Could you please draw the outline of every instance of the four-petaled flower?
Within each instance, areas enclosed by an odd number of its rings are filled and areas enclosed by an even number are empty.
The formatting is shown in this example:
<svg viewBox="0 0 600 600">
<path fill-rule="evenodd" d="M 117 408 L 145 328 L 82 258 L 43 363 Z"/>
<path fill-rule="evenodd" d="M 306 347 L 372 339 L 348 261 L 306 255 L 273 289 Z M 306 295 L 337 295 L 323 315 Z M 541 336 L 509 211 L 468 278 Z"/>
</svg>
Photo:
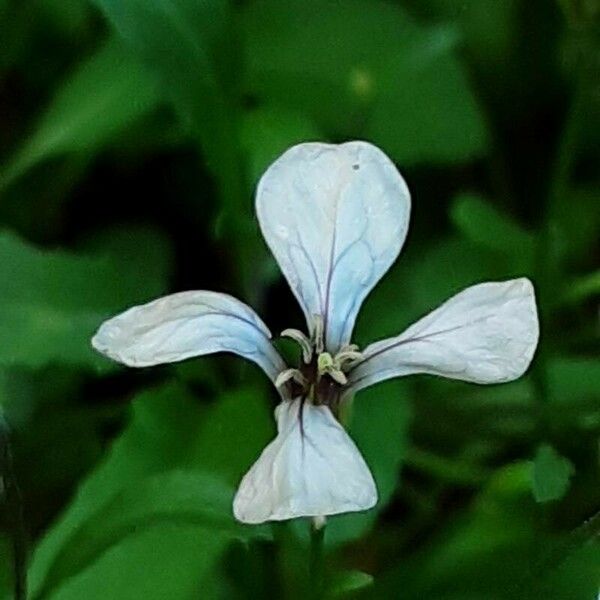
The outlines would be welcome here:
<svg viewBox="0 0 600 600">
<path fill-rule="evenodd" d="M 216 352 L 233 352 L 259 364 L 276 386 L 282 399 L 275 411 L 278 433 L 242 480 L 234 500 L 234 514 L 239 521 L 254 523 L 305 516 L 318 517 L 371 508 L 377 502 L 377 489 L 364 459 L 336 417 L 340 404 L 360 389 L 392 377 L 424 373 L 483 384 L 506 382 L 523 375 L 531 360 L 538 341 L 538 321 L 533 288 L 528 279 L 481 283 L 460 292 L 398 336 L 373 343 L 361 351 L 350 342 L 354 323 L 363 300 L 396 259 L 407 233 L 411 198 L 403 178 L 382 151 L 364 141 L 340 144 L 304 143 L 291 148 L 270 166 L 257 186 L 256 209 L 262 233 L 305 314 L 309 335 L 291 329 L 281 333 L 297 341 L 302 349 L 300 366 L 288 368 L 271 342 L 270 331 L 252 309 L 229 295 L 205 291 L 177 293 L 131 309 L 103 323 L 93 339 L 93 347 L 117 361 L 133 367 L 149 366 Z"/>
</svg>

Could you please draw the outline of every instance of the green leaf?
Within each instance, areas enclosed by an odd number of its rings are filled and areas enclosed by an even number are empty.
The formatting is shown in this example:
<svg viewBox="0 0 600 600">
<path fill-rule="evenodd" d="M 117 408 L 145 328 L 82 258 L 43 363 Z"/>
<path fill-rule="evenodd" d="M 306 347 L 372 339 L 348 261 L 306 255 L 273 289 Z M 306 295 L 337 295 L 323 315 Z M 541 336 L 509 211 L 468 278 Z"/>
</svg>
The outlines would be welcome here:
<svg viewBox="0 0 600 600">
<path fill-rule="evenodd" d="M 571 477 L 574 473 L 574 468 L 572 464 L 569 460 L 562 456 L 551 446 L 544 444 L 538 448 L 532 467 L 532 484 L 533 494 L 536 501 L 541 503 L 559 499 L 563 497 L 568 489 Z"/>
<path fill-rule="evenodd" d="M 237 53 L 231 29 L 229 6 L 225 0 L 209 0 L 201 2 L 194 0 L 94 0 L 135 56 L 139 58 L 160 81 L 162 94 L 174 107 L 182 123 L 201 145 L 206 163 L 217 179 L 222 198 L 228 210 L 237 208 L 243 197 L 242 177 L 237 147 L 238 135 L 235 111 L 238 66 Z"/>
<path fill-rule="evenodd" d="M 233 240 L 238 250 L 245 248 L 248 240 L 254 240 L 246 225 L 252 222 L 251 204 L 247 200 L 244 178 L 244 167 L 239 146 L 241 121 L 238 112 L 241 99 L 239 76 L 241 69 L 229 4 L 224 0 L 94 0 L 134 55 L 145 64 L 161 83 L 161 91 L 164 97 L 173 107 L 184 130 L 192 136 L 202 151 L 204 163 L 215 179 L 221 207 L 219 216 L 229 243 Z M 256 293 L 257 285 L 253 285 L 244 267 L 249 262 L 240 261 L 241 280 L 244 288 Z"/>
<path fill-rule="evenodd" d="M 576 304 L 584 301 L 591 297 L 600 296 L 600 269 L 588 274 L 578 277 L 571 281 L 563 295 L 562 300 L 565 304 Z"/>
<path fill-rule="evenodd" d="M 523 229 L 509 217 L 501 213 L 492 205 L 476 195 L 468 194 L 462 194 L 455 199 L 451 208 L 450 216 L 456 227 L 468 240 L 491 250 L 500 252 L 512 258 L 517 268 L 521 268 L 525 271 L 532 270 L 535 246 L 535 237 Z"/>
<path fill-rule="evenodd" d="M 112 548 L 120 546 L 130 533 L 167 521 L 198 527 L 225 541 L 234 537 L 261 534 L 260 528 L 245 528 L 234 523 L 231 505 L 235 486 L 272 436 L 273 420 L 259 394 L 244 391 L 228 393 L 209 409 L 201 410 L 193 398 L 178 385 L 170 385 L 141 394 L 134 402 L 132 422 L 114 444 L 105 460 L 84 482 L 64 517 L 53 527 L 36 552 L 30 571 L 32 588 L 38 595 L 55 587 L 69 577 L 82 573 L 94 562 L 102 563 L 104 555 Z M 162 585 L 162 571 L 153 576 L 158 585 Z"/>
<path fill-rule="evenodd" d="M 551 358 L 545 374 L 548 379 L 548 388 L 551 403 L 557 405 L 561 411 L 572 403 L 583 402 L 587 401 L 598 409 L 600 405 L 600 360 L 596 358 L 591 358 L 569 356 Z"/>
<path fill-rule="evenodd" d="M 203 2 L 187 0 L 94 0 L 125 42 L 160 78 L 165 86 L 162 91 L 168 96 L 187 118 L 192 117 L 205 99 L 197 96 L 198 92 L 214 92 L 225 84 L 227 64 L 218 62 L 225 59 L 221 54 L 230 49 L 221 37 L 229 26 L 229 11 L 227 2 L 220 0 L 207 0 Z"/>
<path fill-rule="evenodd" d="M 253 189 L 260 177 L 266 169 L 280 154 L 293 145 L 301 142 L 322 140 L 323 136 L 314 122 L 307 116 L 301 113 L 287 110 L 280 107 L 265 107 L 247 112 L 244 117 L 241 138 L 241 144 L 245 153 L 248 167 L 249 187 Z"/>
<path fill-rule="evenodd" d="M 8 232 L 0 233 L 0 278 L 3 282 L 0 303 L 0 364 L 38 367 L 53 362 L 84 366 L 107 366 L 107 362 L 90 348 L 90 338 L 102 320 L 131 304 L 150 299 L 164 290 L 166 273 L 165 258 L 169 254 L 162 237 L 134 228 L 127 235 L 129 249 L 122 253 L 107 243 L 102 254 L 79 255 L 57 250 L 50 251 L 35 248 Z M 162 250 L 165 255 L 147 270 L 141 268 L 142 258 Z M 149 250 L 139 244 L 150 239 L 157 243 Z"/>
<path fill-rule="evenodd" d="M 13 549 L 11 541 L 4 533 L 0 538 L 0 598 L 9 598 L 14 585 L 14 576 L 12 572 L 13 556 Z"/>
<path fill-rule="evenodd" d="M 569 261 L 577 261 L 589 264 L 591 269 L 595 266 L 594 258 L 589 251 L 597 242 L 600 225 L 600 212 L 598 208 L 600 197 L 597 186 L 580 186 L 567 192 L 564 198 L 556 205 L 552 225 L 555 230 L 560 253 Z"/>
<path fill-rule="evenodd" d="M 597 549 L 590 545 L 591 535 L 582 540 L 573 533 L 560 533 L 555 530 L 550 534 L 539 527 L 539 509 L 531 498 L 530 463 L 520 462 L 498 469 L 475 498 L 465 506 L 453 512 L 441 524 L 436 517 L 435 531 L 421 549 L 413 550 L 392 568 L 375 579 L 373 598 L 396 597 L 397 590 L 402 590 L 402 597 L 411 600 L 430 598 L 449 600 L 492 598 L 496 600 L 546 599 L 559 600 L 566 598 L 583 599 L 593 597 L 592 592 L 597 594 Z M 570 558 L 576 559 L 569 566 Z"/>
<path fill-rule="evenodd" d="M 88 155 L 99 150 L 125 128 L 140 120 L 157 106 L 159 99 L 155 80 L 142 66 L 125 53 L 121 45 L 111 40 L 78 67 L 59 88 L 31 136 L 11 161 L 0 172 L 0 190 L 42 160 L 61 154 L 73 152 L 84 152 Z"/>
<path fill-rule="evenodd" d="M 463 71 L 452 52 L 456 39 L 455 31 L 447 28 L 426 29 L 417 25 L 397 6 L 382 2 L 370 2 L 367 9 L 364 3 L 356 0 L 341 3 L 298 0 L 284 3 L 269 0 L 250 4 L 241 14 L 247 65 L 246 86 L 250 93 L 267 102 L 297 110 L 313 117 L 328 135 L 340 137 L 360 135 L 380 145 L 401 163 L 428 161 L 456 161 L 469 159 L 484 152 L 486 143 L 485 126 Z"/>
<path fill-rule="evenodd" d="M 127 488 L 76 530 L 72 534 L 55 559 L 46 577 L 43 589 L 39 592 L 38 597 L 46 596 L 58 583 L 83 571 L 110 549 L 133 534 L 163 523 L 186 524 L 195 527 L 202 527 L 204 536 L 216 537 L 221 540 L 241 536 L 249 531 L 234 521 L 231 508 L 234 491 L 233 487 L 225 484 L 218 477 L 201 472 L 172 471 L 144 479 Z M 163 580 L 162 576 L 154 579 Z"/>
<path fill-rule="evenodd" d="M 363 590 L 373 585 L 374 578 L 370 574 L 357 570 L 337 572 L 329 585 L 326 595 L 327 598 L 338 598 L 345 597 L 350 594 Z"/>
<path fill-rule="evenodd" d="M 269 394 L 275 395 L 271 390 L 267 391 L 262 386 L 252 389 L 244 389 L 223 394 L 209 410 L 198 432 L 196 442 L 190 449 L 185 464 L 191 467 L 200 467 L 204 470 L 219 474 L 223 479 L 232 485 L 237 485 L 243 475 L 258 457 L 264 448 L 275 435 L 275 422 L 270 410 L 268 402 Z"/>
<path fill-rule="evenodd" d="M 465 71 L 451 51 L 456 36 L 454 31 L 447 28 L 440 28 L 421 34 L 421 38 L 408 48 L 393 55 L 382 64 L 375 78 L 380 80 L 381 91 L 373 105 L 373 110 L 366 129 L 368 137 L 381 146 L 402 165 L 418 162 L 462 162 L 474 159 L 484 153 L 487 145 L 487 134 L 480 108 L 470 90 L 469 80 Z"/>
<path fill-rule="evenodd" d="M 194 398 L 183 388 L 174 383 L 139 394 L 133 402 L 133 412 L 130 424 L 112 446 L 105 458 L 88 476 L 82 483 L 63 516 L 54 523 L 36 549 L 30 565 L 29 574 L 31 591 L 34 596 L 42 588 L 47 575 L 65 543 L 69 540 L 73 533 L 124 490 L 151 475 L 171 470 L 182 465 L 190 447 L 195 443 L 202 413 Z"/>
<path fill-rule="evenodd" d="M 185 525 L 171 523 L 151 527 L 127 538 L 107 552 L 87 570 L 67 581 L 63 587 L 49 597 L 52 600 L 106 600 L 110 598 L 116 600 L 155 600 L 196 598 L 199 594 L 207 598 L 216 598 L 214 574 L 219 559 L 227 543 L 227 537 L 201 526 Z"/>
</svg>

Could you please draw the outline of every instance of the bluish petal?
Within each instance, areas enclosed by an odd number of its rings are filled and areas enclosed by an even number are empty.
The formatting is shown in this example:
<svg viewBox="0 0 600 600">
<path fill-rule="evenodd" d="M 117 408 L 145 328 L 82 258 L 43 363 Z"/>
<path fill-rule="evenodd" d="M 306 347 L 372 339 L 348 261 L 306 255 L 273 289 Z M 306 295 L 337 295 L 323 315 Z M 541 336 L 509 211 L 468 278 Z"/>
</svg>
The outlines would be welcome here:
<svg viewBox="0 0 600 600">
<path fill-rule="evenodd" d="M 410 196 L 405 182 L 391 161 L 381 150 L 365 142 L 351 142 L 339 145 L 307 143 L 292 147 L 270 166 L 259 183 L 256 202 L 257 212 L 263 235 L 303 309 L 311 332 L 314 327 L 314 315 L 323 316 L 325 345 L 333 353 L 349 341 L 357 314 L 363 300 L 395 260 L 402 246 L 407 232 L 410 209 Z"/>
<path fill-rule="evenodd" d="M 219 352 L 231 352 L 257 363 L 273 381 L 286 366 L 270 340 L 271 334 L 265 325 L 252 309 L 238 300 L 225 294 L 207 291 L 189 291 L 170 295 L 140 306 L 136 306 L 102 324 L 91 341 L 96 350 L 123 364 L 133 367 L 143 367 L 180 361 L 192 357 Z"/>
<path fill-rule="evenodd" d="M 425 373 L 482 384 L 502 383 L 516 379 L 524 373 L 533 358 L 539 335 L 539 325 L 533 286 L 527 278 L 522 278 L 503 282 L 488 282 L 469 287 L 453 297 L 398 336 L 371 344 L 363 352 L 364 359 L 354 367 L 348 376 L 348 394 L 386 379 L 417 373 Z"/>
<path fill-rule="evenodd" d="M 271 520 L 277 521 L 299 517 L 316 517 L 370 509 L 377 501 L 377 490 L 371 473 L 358 449 L 326 405 L 316 406 L 307 401 L 297 398 L 281 403 L 276 410 L 278 435 L 266 448 L 241 482 L 234 501 L 234 515 L 240 521 L 253 524 Z"/>
</svg>

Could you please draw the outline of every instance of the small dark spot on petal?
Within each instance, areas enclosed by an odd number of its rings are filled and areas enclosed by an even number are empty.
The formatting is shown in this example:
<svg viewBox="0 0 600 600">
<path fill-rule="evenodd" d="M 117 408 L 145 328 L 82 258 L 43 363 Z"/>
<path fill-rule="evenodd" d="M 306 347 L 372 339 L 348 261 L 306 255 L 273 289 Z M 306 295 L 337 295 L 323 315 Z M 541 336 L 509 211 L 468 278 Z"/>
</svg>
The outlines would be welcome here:
<svg viewBox="0 0 600 600">
<path fill-rule="evenodd" d="M 358 170 L 360 168 L 359 165 L 360 164 L 353 164 L 352 167 L 354 170 Z"/>
</svg>

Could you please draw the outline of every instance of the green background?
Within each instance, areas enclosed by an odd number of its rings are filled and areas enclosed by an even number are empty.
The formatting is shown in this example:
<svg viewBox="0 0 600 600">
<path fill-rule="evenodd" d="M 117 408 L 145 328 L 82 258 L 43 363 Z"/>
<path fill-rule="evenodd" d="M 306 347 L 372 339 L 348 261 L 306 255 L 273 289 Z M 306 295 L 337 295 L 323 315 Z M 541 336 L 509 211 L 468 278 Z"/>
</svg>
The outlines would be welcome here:
<svg viewBox="0 0 600 600">
<path fill-rule="evenodd" d="M 256 598 L 541 599 L 596 600 L 600 583 L 599 360 L 600 235 L 600 45 L 598 0 L 343 0 L 280 0 L 227 2 L 220 0 L 0 0 L 0 597 L 23 597 L 27 578 L 30 600 Z M 381 499 L 374 511 L 329 519 L 319 571 L 325 586 L 318 591 L 310 577 L 307 522 L 245 527 L 234 522 L 230 503 L 239 479 L 273 434 L 276 394 L 258 368 L 227 355 L 138 371 L 127 370 L 93 353 L 88 339 L 104 319 L 129 306 L 176 290 L 209 289 L 232 293 L 254 306 L 273 332 L 303 325 L 301 315 L 261 238 L 253 211 L 253 189 L 266 166 L 288 146 L 306 140 L 340 141 L 365 138 L 382 148 L 399 166 L 414 196 L 411 226 L 403 254 L 364 305 L 355 335 L 360 344 L 394 334 L 468 284 L 525 275 L 535 282 L 541 318 L 541 343 L 528 375 L 509 385 L 482 387 L 419 375 L 383 384 L 357 395 L 349 428 L 377 479 Z M 281 351 L 296 361 L 294 344 L 278 340 Z"/>
</svg>

